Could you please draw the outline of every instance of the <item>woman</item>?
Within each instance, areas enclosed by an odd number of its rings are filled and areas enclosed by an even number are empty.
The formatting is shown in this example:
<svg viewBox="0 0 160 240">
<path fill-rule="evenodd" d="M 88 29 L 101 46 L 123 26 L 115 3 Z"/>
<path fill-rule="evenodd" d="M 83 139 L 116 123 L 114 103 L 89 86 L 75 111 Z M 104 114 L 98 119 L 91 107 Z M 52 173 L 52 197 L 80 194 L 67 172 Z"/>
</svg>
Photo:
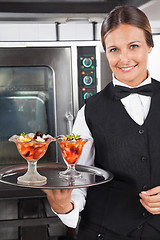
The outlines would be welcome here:
<svg viewBox="0 0 160 240">
<path fill-rule="evenodd" d="M 111 182 L 97 186 L 89 188 L 87 192 L 83 189 L 75 190 L 63 190 L 45 191 L 52 208 L 67 226 L 75 227 L 78 220 L 79 211 L 82 211 L 78 240 L 91 239 L 123 240 L 136 239 L 160 239 L 160 146 L 160 111 L 159 107 L 160 103 L 160 83 L 150 77 L 147 67 L 147 59 L 149 54 L 154 46 L 152 37 L 151 28 L 148 20 L 144 13 L 135 7 L 127 6 L 121 6 L 114 9 L 103 22 L 101 33 L 102 43 L 111 69 L 113 73 L 113 78 L 111 83 L 107 85 L 105 89 L 87 100 L 86 104 L 78 113 L 73 130 L 74 133 L 80 134 L 91 139 L 84 147 L 84 151 L 79 162 L 81 164 L 93 165 L 113 172 L 114 178 Z"/>
</svg>

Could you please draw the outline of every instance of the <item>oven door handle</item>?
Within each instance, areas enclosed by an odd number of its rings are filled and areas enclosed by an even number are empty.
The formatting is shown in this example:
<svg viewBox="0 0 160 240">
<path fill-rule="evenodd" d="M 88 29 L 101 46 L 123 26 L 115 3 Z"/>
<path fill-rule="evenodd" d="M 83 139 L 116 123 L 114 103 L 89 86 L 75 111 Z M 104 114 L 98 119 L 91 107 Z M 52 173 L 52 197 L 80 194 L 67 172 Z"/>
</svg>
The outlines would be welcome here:
<svg viewBox="0 0 160 240">
<path fill-rule="evenodd" d="M 66 115 L 67 123 L 67 132 L 68 134 L 72 134 L 73 122 L 74 117 L 73 116 L 69 111 Z"/>
</svg>

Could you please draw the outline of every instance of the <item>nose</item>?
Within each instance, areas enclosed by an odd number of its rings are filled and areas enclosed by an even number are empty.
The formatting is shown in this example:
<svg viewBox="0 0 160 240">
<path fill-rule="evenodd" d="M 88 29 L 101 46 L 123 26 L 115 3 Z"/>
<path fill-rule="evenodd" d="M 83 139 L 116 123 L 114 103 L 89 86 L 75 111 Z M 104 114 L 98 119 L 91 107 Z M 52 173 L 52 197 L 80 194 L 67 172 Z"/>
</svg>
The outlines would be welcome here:
<svg viewBox="0 0 160 240">
<path fill-rule="evenodd" d="M 122 50 L 124 51 L 121 51 L 120 55 L 120 59 L 121 63 L 126 64 L 128 63 L 130 59 L 130 55 L 128 51 L 126 50 Z"/>
</svg>

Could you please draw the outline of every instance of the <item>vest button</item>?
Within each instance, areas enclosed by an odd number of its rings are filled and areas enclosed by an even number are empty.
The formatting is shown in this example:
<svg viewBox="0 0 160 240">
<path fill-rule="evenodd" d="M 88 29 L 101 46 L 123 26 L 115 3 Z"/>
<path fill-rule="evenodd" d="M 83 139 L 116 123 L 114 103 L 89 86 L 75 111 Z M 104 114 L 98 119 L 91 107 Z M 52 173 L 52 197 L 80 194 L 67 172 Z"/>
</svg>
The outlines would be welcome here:
<svg viewBox="0 0 160 240">
<path fill-rule="evenodd" d="M 104 239 L 104 235 L 100 233 L 98 235 L 98 239 L 103 240 Z"/>
<path fill-rule="evenodd" d="M 142 156 L 141 159 L 143 162 L 147 160 L 148 159 L 144 156 Z"/>
<path fill-rule="evenodd" d="M 140 129 L 138 132 L 140 133 L 138 134 L 143 134 L 144 133 L 144 129 Z"/>
<path fill-rule="evenodd" d="M 145 212 L 143 212 L 142 215 L 145 219 L 146 218 L 148 217 L 148 214 Z"/>
<path fill-rule="evenodd" d="M 138 228 L 138 230 L 142 229 L 142 225 L 139 225 Z"/>
<path fill-rule="evenodd" d="M 147 185 L 144 185 L 142 188 L 142 190 L 146 191 L 147 189 Z"/>
</svg>

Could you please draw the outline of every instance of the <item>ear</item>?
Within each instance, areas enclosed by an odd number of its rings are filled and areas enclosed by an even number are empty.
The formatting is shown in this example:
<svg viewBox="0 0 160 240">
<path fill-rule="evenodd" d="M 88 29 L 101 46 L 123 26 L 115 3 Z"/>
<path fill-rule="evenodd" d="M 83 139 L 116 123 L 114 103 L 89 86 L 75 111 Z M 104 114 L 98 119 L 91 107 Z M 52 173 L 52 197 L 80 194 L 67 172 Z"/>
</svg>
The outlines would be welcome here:
<svg viewBox="0 0 160 240">
<path fill-rule="evenodd" d="M 148 49 L 148 53 L 151 53 L 152 49 L 152 47 L 149 47 Z"/>
</svg>

